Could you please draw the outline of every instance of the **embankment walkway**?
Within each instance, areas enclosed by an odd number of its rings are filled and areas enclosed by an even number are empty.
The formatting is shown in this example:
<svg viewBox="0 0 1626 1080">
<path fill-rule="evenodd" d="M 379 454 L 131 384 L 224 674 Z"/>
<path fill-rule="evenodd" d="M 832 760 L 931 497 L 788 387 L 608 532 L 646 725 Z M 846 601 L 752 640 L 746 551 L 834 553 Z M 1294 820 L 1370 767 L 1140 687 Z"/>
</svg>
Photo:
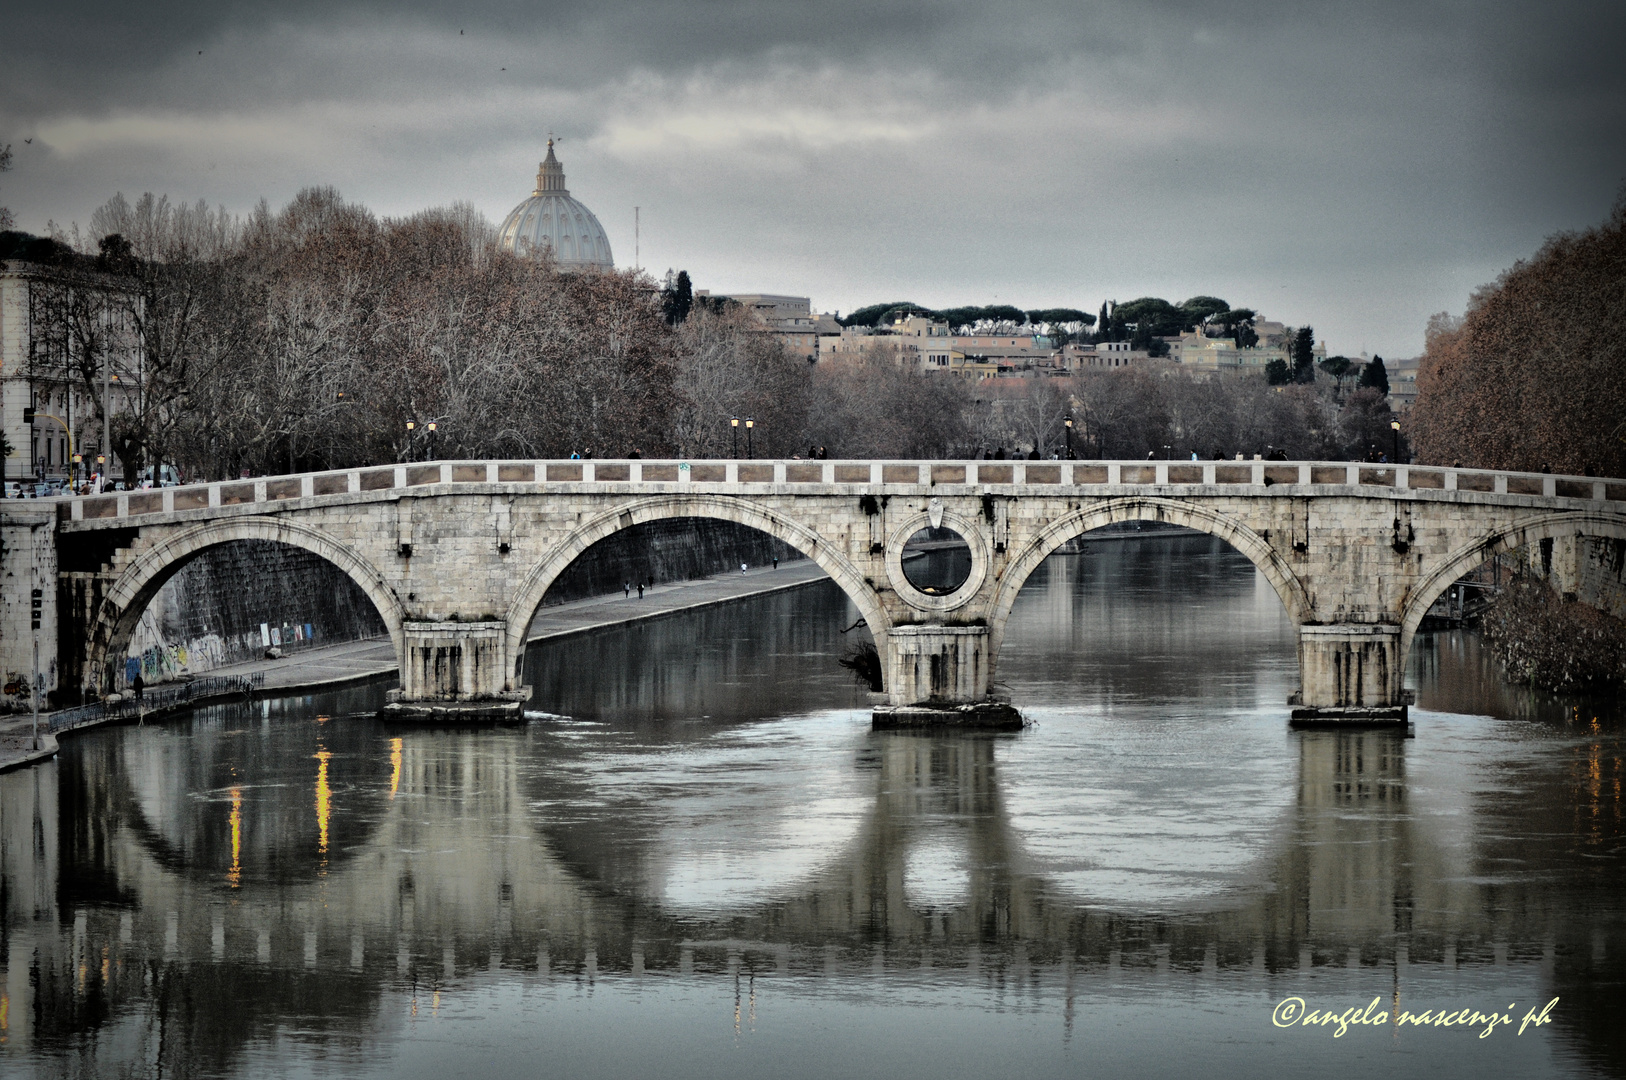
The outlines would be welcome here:
<svg viewBox="0 0 1626 1080">
<path fill-rule="evenodd" d="M 799 560 L 769 567 L 647 588 L 641 600 L 635 590 L 627 597 L 611 594 L 539 609 L 527 637 L 530 643 L 585 633 L 608 626 L 659 618 L 828 580 L 825 571 L 811 560 Z M 398 669 L 393 647 L 389 640 L 369 639 L 316 648 L 273 660 L 261 659 L 208 670 L 208 676 L 232 677 L 264 674 L 264 694 L 320 689 L 389 675 Z M 39 751 L 32 749 L 32 717 L 26 713 L 0 719 L 0 773 L 51 757 L 58 749 L 55 737 L 47 733 L 49 714 L 41 712 Z"/>
</svg>

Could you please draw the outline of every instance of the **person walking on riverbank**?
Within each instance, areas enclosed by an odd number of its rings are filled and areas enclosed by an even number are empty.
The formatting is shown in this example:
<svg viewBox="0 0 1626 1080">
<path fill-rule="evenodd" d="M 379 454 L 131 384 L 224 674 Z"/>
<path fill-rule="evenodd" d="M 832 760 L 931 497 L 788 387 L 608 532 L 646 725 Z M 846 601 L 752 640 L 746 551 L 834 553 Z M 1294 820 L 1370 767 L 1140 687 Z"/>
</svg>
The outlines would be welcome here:
<svg viewBox="0 0 1626 1080">
<path fill-rule="evenodd" d="M 142 702 L 144 695 L 144 680 L 140 672 L 138 671 L 132 683 L 132 687 L 134 698 L 137 702 Z"/>
</svg>

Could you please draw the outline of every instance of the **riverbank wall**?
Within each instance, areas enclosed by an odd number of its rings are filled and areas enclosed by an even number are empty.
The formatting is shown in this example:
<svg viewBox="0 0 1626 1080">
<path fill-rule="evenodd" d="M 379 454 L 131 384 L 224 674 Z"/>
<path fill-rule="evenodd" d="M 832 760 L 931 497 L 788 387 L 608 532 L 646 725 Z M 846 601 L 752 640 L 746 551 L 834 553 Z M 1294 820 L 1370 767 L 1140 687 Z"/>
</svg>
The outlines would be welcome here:
<svg viewBox="0 0 1626 1080">
<path fill-rule="evenodd" d="M 543 598 L 544 607 L 622 591 L 626 585 L 656 585 L 700 579 L 739 569 L 742 563 L 754 568 L 774 562 L 789 562 L 806 558 L 801 552 L 766 533 L 728 521 L 702 518 L 678 518 L 636 525 L 618 532 L 591 547 L 556 579 Z"/>
<path fill-rule="evenodd" d="M 147 684 L 165 681 L 183 673 L 194 674 L 261 656 L 271 646 L 287 652 L 386 635 L 386 627 L 369 600 L 342 570 L 311 552 L 270 541 L 246 540 L 206 549 L 177 572 L 151 602 L 132 637 L 126 660 L 126 680 L 139 671 Z"/>
</svg>

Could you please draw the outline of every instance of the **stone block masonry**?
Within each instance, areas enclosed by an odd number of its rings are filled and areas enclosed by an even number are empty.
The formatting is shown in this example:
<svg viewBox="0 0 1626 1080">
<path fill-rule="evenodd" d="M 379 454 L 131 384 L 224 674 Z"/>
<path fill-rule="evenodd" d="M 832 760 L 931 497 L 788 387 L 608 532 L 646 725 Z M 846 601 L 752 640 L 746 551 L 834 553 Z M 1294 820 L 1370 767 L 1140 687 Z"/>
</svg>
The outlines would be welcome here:
<svg viewBox="0 0 1626 1080">
<path fill-rule="evenodd" d="M 24 711 L 32 708 L 34 645 L 37 636 L 40 643 L 39 689 L 41 709 L 58 688 L 59 673 L 57 638 L 62 629 L 58 599 L 58 556 L 55 539 L 56 515 L 54 506 L 0 501 L 0 680 L 0 710 Z M 41 625 L 37 632 L 32 629 L 33 591 L 41 590 Z"/>
<path fill-rule="evenodd" d="M 229 541 L 262 540 L 301 548 L 341 571 L 376 609 L 402 664 L 405 696 L 422 701 L 498 700 L 515 692 L 527 628 L 549 591 L 594 544 L 630 530 L 704 518 L 757 530 L 814 560 L 855 603 L 874 638 L 890 705 L 951 704 L 986 700 L 996 672 L 1005 626 L 1022 584 L 1049 554 L 1090 530 L 1126 522 L 1156 522 L 1198 530 L 1223 539 L 1259 567 L 1299 629 L 1301 685 L 1294 705 L 1319 721 L 1405 719 L 1404 656 L 1429 604 L 1464 573 L 1498 552 L 1566 538 L 1626 541 L 1626 483 L 1615 480 L 1325 462 L 492 462 L 395 466 L 65 501 L 55 530 L 62 550 L 102 542 L 93 576 L 97 591 L 77 594 L 63 642 L 83 641 L 82 653 L 63 656 L 58 678 L 101 694 L 122 685 L 121 659 L 152 599 L 175 570 L 208 549 Z M 922 593 L 902 574 L 902 547 L 910 535 L 925 526 L 953 529 L 970 548 L 970 576 L 951 593 Z"/>
</svg>

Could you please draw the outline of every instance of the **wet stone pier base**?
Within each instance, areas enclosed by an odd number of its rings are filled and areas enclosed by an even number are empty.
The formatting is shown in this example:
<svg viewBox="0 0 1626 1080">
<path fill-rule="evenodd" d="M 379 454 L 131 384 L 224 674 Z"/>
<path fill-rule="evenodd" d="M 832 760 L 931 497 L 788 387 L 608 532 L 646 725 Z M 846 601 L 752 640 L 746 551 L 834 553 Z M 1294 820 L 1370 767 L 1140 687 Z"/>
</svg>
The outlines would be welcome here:
<svg viewBox="0 0 1626 1080">
<path fill-rule="evenodd" d="M 877 706 L 872 713 L 872 730 L 934 730 L 1019 731 L 1027 725 L 1021 713 L 1008 702 L 986 700 L 966 703 L 930 702 L 896 706 Z"/>
<path fill-rule="evenodd" d="M 386 704 L 379 710 L 378 718 L 389 721 L 441 724 L 478 724 L 519 722 L 523 717 L 523 706 L 530 696 L 531 687 L 523 686 L 516 690 L 498 692 L 489 697 L 475 699 L 431 701 L 402 699 L 402 691 L 398 689 L 388 691 Z"/>
<path fill-rule="evenodd" d="M 1297 706 L 1291 710 L 1290 725 L 1295 728 L 1407 727 L 1409 720 L 1407 703 L 1401 705 L 1368 707 L 1342 706 L 1326 708 Z"/>
</svg>

